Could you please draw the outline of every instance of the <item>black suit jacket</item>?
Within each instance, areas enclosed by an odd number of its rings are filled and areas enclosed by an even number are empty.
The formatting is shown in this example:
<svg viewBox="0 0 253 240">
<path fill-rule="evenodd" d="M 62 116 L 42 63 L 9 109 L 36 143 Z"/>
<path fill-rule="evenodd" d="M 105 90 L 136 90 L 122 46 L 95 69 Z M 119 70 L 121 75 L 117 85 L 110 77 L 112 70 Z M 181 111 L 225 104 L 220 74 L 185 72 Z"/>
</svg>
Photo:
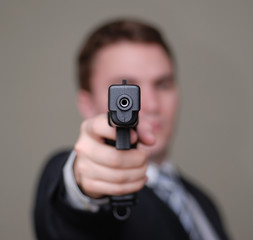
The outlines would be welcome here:
<svg viewBox="0 0 253 240">
<path fill-rule="evenodd" d="M 130 218 L 125 221 L 119 221 L 115 220 L 110 211 L 101 210 L 97 213 L 89 213 L 91 212 L 73 209 L 65 200 L 65 191 L 62 173 L 62 169 L 71 152 L 67 151 L 53 156 L 48 162 L 45 167 L 40 180 L 34 208 L 34 219 L 36 234 L 39 240 L 96 240 L 117 240 L 136 240 L 134 239 L 145 240 L 163 239 L 170 240 L 190 240 L 177 217 L 170 208 L 155 195 L 151 189 L 144 187 L 138 194 L 138 204 L 132 208 L 132 212 Z M 223 226 L 217 210 L 210 198 L 190 182 L 182 178 L 182 181 L 185 187 L 195 198 L 200 205 L 207 217 L 222 240 L 227 240 L 228 238 Z"/>
</svg>

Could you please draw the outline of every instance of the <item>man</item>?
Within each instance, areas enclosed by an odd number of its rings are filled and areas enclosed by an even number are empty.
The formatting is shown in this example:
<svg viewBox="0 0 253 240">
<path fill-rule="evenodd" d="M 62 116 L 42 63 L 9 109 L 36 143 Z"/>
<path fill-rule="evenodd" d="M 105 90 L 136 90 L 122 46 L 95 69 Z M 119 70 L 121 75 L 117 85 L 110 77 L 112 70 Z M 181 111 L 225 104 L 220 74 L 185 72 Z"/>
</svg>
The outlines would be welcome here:
<svg viewBox="0 0 253 240">
<path fill-rule="evenodd" d="M 228 239 L 217 210 L 213 203 L 204 193 L 178 173 L 170 161 L 169 156 L 173 132 L 176 123 L 179 100 L 178 86 L 175 78 L 176 74 L 175 59 L 171 49 L 165 43 L 161 35 L 154 27 L 138 21 L 121 20 L 109 23 L 96 30 L 88 39 L 81 50 L 78 60 L 78 77 L 80 89 L 78 93 L 78 108 L 84 119 L 80 129 L 80 134 L 73 151 L 67 151 L 56 155 L 49 161 L 44 170 L 39 185 L 35 208 L 35 226 L 38 239 L 135 239 L 189 239 L 193 240 L 202 239 Z M 131 132 L 131 143 L 138 141 L 137 148 L 128 151 L 118 150 L 113 146 L 106 144 L 105 139 L 116 140 L 115 129 L 109 126 L 107 120 L 107 90 L 110 85 L 121 83 L 121 79 L 127 79 L 128 83 L 140 85 L 141 91 L 141 108 L 137 130 Z M 132 215 L 125 221 L 120 221 L 114 218 L 111 211 L 109 196 L 117 196 L 129 194 L 138 191 L 138 204 L 132 208 Z"/>
</svg>

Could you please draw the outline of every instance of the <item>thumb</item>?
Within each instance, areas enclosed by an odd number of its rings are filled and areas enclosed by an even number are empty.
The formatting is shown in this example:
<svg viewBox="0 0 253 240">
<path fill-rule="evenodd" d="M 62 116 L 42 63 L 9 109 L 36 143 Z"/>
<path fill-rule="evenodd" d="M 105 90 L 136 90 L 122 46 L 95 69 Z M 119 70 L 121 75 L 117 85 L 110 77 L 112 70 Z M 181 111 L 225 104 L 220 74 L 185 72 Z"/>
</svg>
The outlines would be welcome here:
<svg viewBox="0 0 253 240">
<path fill-rule="evenodd" d="M 141 142 L 143 144 L 151 146 L 152 145 L 155 143 L 155 137 L 153 133 L 151 124 L 146 120 L 141 118 L 137 128 L 137 132 L 139 137 L 139 142 Z"/>
</svg>

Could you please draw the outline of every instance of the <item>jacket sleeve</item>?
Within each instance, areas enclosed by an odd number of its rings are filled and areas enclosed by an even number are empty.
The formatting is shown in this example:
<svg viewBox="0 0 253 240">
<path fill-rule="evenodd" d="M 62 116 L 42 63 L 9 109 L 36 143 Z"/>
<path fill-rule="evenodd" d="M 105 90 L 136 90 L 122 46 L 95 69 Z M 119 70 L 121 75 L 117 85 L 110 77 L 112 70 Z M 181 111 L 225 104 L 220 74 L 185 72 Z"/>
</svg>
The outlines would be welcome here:
<svg viewBox="0 0 253 240">
<path fill-rule="evenodd" d="M 107 223 L 113 222 L 113 220 L 110 212 L 102 209 L 97 213 L 93 213 L 88 211 L 75 209 L 66 201 L 62 170 L 65 163 L 69 156 L 70 152 L 62 152 L 49 159 L 42 172 L 39 182 L 37 190 L 34 208 L 34 215 L 33 213 L 35 232 L 38 240 L 45 240 L 86 239 L 90 240 L 97 239 L 101 239 L 100 232 L 111 234 L 115 231 L 109 231 L 111 226 Z"/>
</svg>

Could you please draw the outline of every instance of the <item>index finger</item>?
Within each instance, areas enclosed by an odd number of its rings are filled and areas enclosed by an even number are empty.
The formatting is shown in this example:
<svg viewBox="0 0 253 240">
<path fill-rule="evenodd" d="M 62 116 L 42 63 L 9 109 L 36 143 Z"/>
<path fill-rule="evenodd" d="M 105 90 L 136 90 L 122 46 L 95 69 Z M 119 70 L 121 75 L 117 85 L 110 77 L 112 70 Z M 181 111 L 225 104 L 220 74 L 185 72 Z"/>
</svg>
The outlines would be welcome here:
<svg viewBox="0 0 253 240">
<path fill-rule="evenodd" d="M 150 123 L 144 119 L 140 119 L 140 122 L 137 128 L 138 138 L 139 136 L 139 141 L 145 145 L 151 146 L 152 145 L 155 143 L 155 137 L 152 131 L 152 127 Z"/>
<path fill-rule="evenodd" d="M 101 114 L 92 119 L 87 121 L 86 125 L 84 126 L 89 134 L 90 135 L 95 139 L 102 140 L 107 139 L 116 141 L 116 128 L 109 126 L 108 121 L 107 114 Z M 136 142 L 138 137 L 137 138 L 137 133 L 135 133 L 135 131 L 131 129 L 130 139 L 131 143 L 132 144 Z"/>
</svg>

